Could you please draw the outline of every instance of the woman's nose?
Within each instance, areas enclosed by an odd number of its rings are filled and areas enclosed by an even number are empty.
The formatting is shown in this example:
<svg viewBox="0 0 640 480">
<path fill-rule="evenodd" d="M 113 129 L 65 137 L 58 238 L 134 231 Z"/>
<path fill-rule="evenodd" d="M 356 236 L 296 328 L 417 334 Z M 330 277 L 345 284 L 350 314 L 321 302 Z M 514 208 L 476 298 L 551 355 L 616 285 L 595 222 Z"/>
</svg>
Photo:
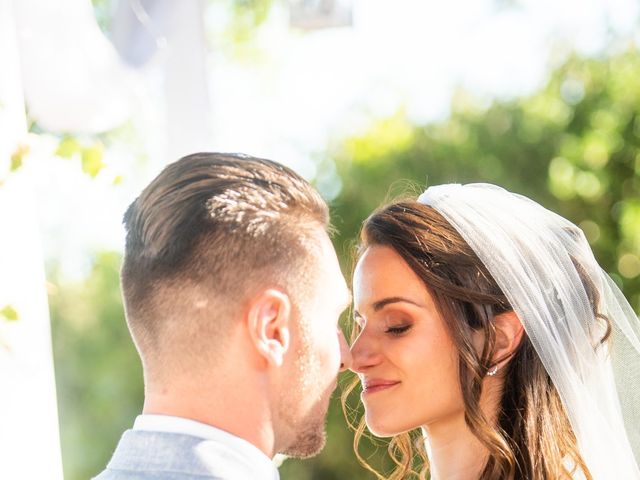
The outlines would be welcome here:
<svg viewBox="0 0 640 480">
<path fill-rule="evenodd" d="M 340 351 L 341 359 L 340 370 L 341 372 L 351 368 L 352 360 L 351 352 L 341 329 L 338 329 L 338 333 L 340 345 Z"/>
<path fill-rule="evenodd" d="M 381 356 L 375 347 L 375 343 L 366 333 L 364 329 L 352 344 L 350 352 L 351 356 L 351 363 L 350 370 L 356 373 L 364 373 L 367 369 L 380 363 Z"/>
</svg>

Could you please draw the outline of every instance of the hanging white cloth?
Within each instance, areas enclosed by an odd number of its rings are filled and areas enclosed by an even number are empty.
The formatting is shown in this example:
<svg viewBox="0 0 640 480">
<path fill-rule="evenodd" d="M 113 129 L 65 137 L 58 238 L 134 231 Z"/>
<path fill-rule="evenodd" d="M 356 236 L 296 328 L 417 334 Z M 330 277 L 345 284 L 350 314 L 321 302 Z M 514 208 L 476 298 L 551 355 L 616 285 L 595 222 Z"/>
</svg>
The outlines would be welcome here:
<svg viewBox="0 0 640 480">
<path fill-rule="evenodd" d="M 466 241 L 488 269 L 521 321 L 529 338 L 560 396 L 575 434 L 580 452 L 594 479 L 601 480 L 640 480 L 640 322 L 628 302 L 610 277 L 600 268 L 582 231 L 570 222 L 527 198 L 488 184 L 448 185 L 431 186 L 417 200 L 431 206 L 443 215 Z M 610 343 L 600 343 L 607 331 L 599 315 L 605 315 L 611 324 Z"/>
<path fill-rule="evenodd" d="M 62 480 L 62 470 L 50 331 L 44 271 L 33 190 L 28 169 L 24 167 L 13 173 L 9 173 L 10 157 L 26 140 L 26 121 L 20 75 L 19 52 L 13 20 L 13 8 L 18 1 L 0 0 L 0 183 L 0 310 L 10 305 L 17 313 L 18 319 L 10 322 L 0 316 L 0 436 L 0 478 L 13 480 L 43 478 L 54 480 Z"/>
<path fill-rule="evenodd" d="M 20 0 L 13 2 L 15 23 L 17 27 L 24 91 L 30 114 L 45 130 L 52 132 L 93 133 L 105 131 L 118 126 L 128 119 L 136 105 L 136 75 L 123 63 L 112 45 L 98 27 L 90 0 Z"/>
</svg>

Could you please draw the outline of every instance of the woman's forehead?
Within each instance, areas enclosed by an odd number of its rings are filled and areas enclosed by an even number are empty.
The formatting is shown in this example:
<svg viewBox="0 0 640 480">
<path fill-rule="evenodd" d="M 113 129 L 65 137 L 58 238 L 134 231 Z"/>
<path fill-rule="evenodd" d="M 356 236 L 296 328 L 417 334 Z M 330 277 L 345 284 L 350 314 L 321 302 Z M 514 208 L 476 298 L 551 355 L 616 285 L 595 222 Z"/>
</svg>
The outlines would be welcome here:
<svg viewBox="0 0 640 480">
<path fill-rule="evenodd" d="M 354 297 L 356 301 L 374 302 L 378 300 L 373 297 L 396 296 L 407 296 L 416 300 L 422 300 L 429 295 L 422 281 L 398 253 L 390 247 L 377 245 L 368 248 L 360 258 L 356 266 L 353 279 Z"/>
</svg>

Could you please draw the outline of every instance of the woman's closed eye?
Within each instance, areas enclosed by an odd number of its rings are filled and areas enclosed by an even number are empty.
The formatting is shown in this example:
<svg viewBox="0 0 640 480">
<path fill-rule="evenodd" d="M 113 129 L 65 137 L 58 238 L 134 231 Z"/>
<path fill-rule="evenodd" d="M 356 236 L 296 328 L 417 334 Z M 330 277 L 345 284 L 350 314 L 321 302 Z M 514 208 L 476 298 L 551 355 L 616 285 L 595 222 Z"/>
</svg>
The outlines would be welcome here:
<svg viewBox="0 0 640 480">
<path fill-rule="evenodd" d="M 388 333 L 395 336 L 398 336 L 408 331 L 408 330 L 413 326 L 409 324 L 405 324 L 403 325 L 387 327 L 385 333 Z"/>
</svg>

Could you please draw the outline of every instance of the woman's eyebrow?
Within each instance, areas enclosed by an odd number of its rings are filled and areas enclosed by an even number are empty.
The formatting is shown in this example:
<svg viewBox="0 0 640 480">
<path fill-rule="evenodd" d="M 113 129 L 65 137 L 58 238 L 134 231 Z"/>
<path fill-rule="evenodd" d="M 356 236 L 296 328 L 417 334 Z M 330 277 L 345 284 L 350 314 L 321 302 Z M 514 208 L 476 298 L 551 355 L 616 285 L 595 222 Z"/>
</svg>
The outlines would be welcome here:
<svg viewBox="0 0 640 480">
<path fill-rule="evenodd" d="M 423 305 L 412 300 L 407 298 L 398 296 L 393 296 L 395 297 L 390 297 L 379 300 L 373 303 L 373 308 L 376 312 L 382 309 L 386 306 L 390 304 L 403 302 L 404 303 L 409 303 L 416 306 L 423 308 Z"/>
<path fill-rule="evenodd" d="M 408 303 L 421 308 L 425 308 L 425 306 L 417 302 L 407 298 L 398 296 L 393 296 L 395 297 L 390 297 L 379 300 L 373 303 L 373 309 L 376 313 L 381 310 L 385 307 L 390 304 L 397 303 Z M 356 310 L 353 310 L 353 316 L 354 318 L 363 316 Z"/>
<path fill-rule="evenodd" d="M 409 303 L 417 307 L 424 308 L 425 306 L 415 301 L 405 297 L 389 297 L 373 302 L 373 311 L 378 312 L 388 305 L 395 303 Z M 357 310 L 354 310 L 353 315 L 361 316 L 360 315 Z"/>
</svg>

